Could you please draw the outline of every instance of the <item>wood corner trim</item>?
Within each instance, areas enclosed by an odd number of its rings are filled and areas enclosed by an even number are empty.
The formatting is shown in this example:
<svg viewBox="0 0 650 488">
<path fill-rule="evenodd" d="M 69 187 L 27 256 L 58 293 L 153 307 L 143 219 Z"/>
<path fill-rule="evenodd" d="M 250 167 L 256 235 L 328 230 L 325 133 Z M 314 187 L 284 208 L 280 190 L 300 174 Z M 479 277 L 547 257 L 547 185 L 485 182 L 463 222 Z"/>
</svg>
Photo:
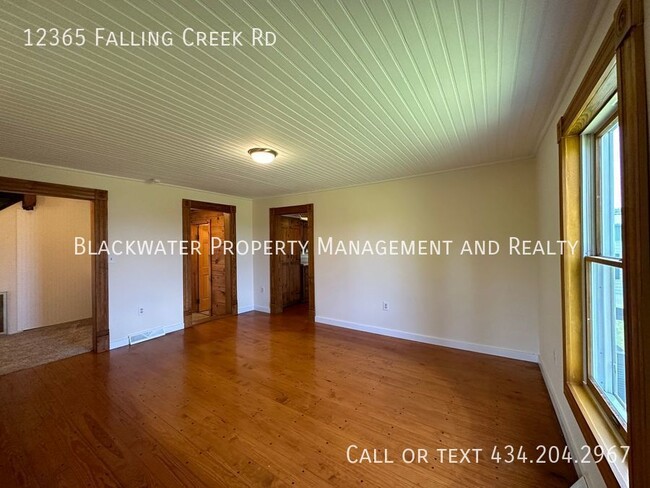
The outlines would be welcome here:
<svg viewBox="0 0 650 488">
<path fill-rule="evenodd" d="M 643 0 L 622 0 L 615 11 L 613 24 L 615 29 L 617 40 L 617 48 L 627 36 L 632 28 L 643 23 Z"/>
<path fill-rule="evenodd" d="M 23 210 L 32 210 L 36 207 L 37 201 L 37 195 L 33 194 L 25 194 L 23 195 L 22 206 Z"/>
<path fill-rule="evenodd" d="M 557 132 L 556 133 L 557 141 L 559 144 L 564 135 L 564 120 L 565 120 L 564 116 L 561 116 L 558 121 L 556 127 Z"/>
</svg>

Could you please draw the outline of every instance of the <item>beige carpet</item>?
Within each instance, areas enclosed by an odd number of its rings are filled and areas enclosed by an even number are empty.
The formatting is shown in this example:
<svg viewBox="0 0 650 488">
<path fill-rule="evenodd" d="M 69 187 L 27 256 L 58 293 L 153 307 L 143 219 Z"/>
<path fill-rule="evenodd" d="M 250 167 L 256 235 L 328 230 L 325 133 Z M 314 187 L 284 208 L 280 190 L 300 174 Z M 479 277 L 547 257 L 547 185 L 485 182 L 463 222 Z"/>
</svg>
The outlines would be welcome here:
<svg viewBox="0 0 650 488">
<path fill-rule="evenodd" d="M 91 351 L 92 347 L 92 334 L 91 319 L 83 320 L 29 330 L 10 335 L 0 335 L 0 375 L 50 362 Z"/>
</svg>

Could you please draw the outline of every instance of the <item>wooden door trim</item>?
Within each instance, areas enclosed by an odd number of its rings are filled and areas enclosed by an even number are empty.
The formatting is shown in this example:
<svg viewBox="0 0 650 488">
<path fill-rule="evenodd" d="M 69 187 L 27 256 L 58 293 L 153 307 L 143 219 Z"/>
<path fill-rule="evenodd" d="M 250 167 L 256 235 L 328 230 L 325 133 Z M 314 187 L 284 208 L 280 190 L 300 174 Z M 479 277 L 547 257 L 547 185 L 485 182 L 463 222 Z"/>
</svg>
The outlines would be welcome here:
<svg viewBox="0 0 650 488">
<path fill-rule="evenodd" d="M 209 202 L 198 201 L 182 199 L 182 239 L 185 241 L 191 241 L 191 210 L 195 209 L 221 212 L 229 215 L 226 238 L 236 243 L 236 206 Z M 187 328 L 193 326 L 192 315 L 192 301 L 193 297 L 191 275 L 191 255 L 187 252 L 183 257 L 183 304 L 184 326 Z M 238 315 L 237 286 L 237 261 L 236 254 L 232 254 L 226 268 L 230 267 L 230 272 L 226 277 L 230 284 L 230 300 L 229 315 Z"/>
<path fill-rule="evenodd" d="M 308 277 L 309 285 L 308 308 L 310 319 L 315 320 L 315 298 L 314 241 L 314 215 L 313 204 L 298 205 L 272 208 L 269 209 L 269 238 L 274 244 L 278 237 L 278 232 L 277 227 L 280 222 L 280 216 L 288 214 L 307 214 L 308 218 L 307 232 L 309 244 L 309 262 Z M 283 313 L 281 274 L 279 268 L 280 263 L 279 256 L 272 254 L 270 256 L 270 310 L 272 314 Z"/>
<path fill-rule="evenodd" d="M 92 271 L 93 349 L 96 353 L 106 351 L 110 348 L 109 331 L 108 298 L 108 254 L 104 252 L 99 253 L 101 242 L 108 242 L 108 192 L 103 190 L 12 178 L 0 177 L 0 191 L 14 193 L 33 194 L 37 195 L 90 201 L 92 205 L 91 218 L 91 240 L 92 250 L 91 261 Z"/>
</svg>

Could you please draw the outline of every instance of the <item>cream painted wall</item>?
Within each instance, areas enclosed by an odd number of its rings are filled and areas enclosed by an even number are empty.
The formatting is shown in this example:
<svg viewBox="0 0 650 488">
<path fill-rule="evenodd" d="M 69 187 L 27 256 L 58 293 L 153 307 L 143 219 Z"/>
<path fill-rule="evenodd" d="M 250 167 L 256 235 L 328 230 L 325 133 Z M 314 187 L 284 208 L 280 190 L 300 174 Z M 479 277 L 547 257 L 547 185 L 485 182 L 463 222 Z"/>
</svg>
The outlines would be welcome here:
<svg viewBox="0 0 650 488">
<path fill-rule="evenodd" d="M 455 252 L 448 256 L 343 256 L 315 255 L 316 314 L 320 321 L 414 339 L 443 343 L 447 345 L 536 360 L 538 348 L 537 317 L 532 311 L 537 310 L 537 262 L 533 257 L 489 256 L 460 256 Z M 536 237 L 535 161 L 519 161 L 364 186 L 254 201 L 254 238 L 264 240 L 269 236 L 268 208 L 295 204 L 314 203 L 315 238 L 332 236 L 334 240 L 451 239 L 459 243 L 466 239 L 494 239 L 506 244 L 510 235 L 532 240 Z M 256 255 L 255 260 L 255 304 L 261 310 L 269 310 L 269 256 Z M 390 302 L 390 310 L 384 313 L 381 306 L 383 300 Z"/>
<path fill-rule="evenodd" d="M 109 223 L 108 228 L 109 240 L 182 240 L 182 198 L 237 205 L 237 238 L 250 240 L 252 236 L 252 201 L 247 199 L 163 185 L 154 185 L 132 180 L 99 175 L 0 158 L 0 175 L 5 176 L 108 190 Z M 182 257 L 178 255 L 154 256 L 118 256 L 109 265 L 109 320 L 111 347 L 126 345 L 128 335 L 153 328 L 164 327 L 168 330 L 182 327 L 183 317 L 182 272 Z M 240 311 L 250 310 L 253 306 L 252 285 L 253 281 L 252 258 L 244 256 L 238 259 L 238 299 Z M 144 315 L 138 315 L 138 307 L 144 307 Z"/>
<path fill-rule="evenodd" d="M 25 330 L 84 319 L 92 316 L 92 274 L 91 259 L 89 255 L 74 256 L 74 239 L 78 236 L 89 240 L 91 229 L 91 203 L 86 201 L 38 196 L 35 210 L 27 211 L 18 206 L 16 223 L 17 233 L 17 276 L 18 330 Z"/>
<path fill-rule="evenodd" d="M 563 345 L 562 332 L 560 263 L 559 259 L 546 259 L 539 262 L 539 331 L 540 365 L 568 444 L 575 455 L 580 453 L 580 448 L 586 444 L 563 393 Z M 539 235 L 541 239 L 558 239 L 560 234 L 559 207 L 559 170 L 558 149 L 555 123 L 567 107 L 607 31 L 619 0 L 608 0 L 601 3 L 602 14 L 594 16 L 597 23 L 592 26 L 593 35 L 585 39 L 584 54 L 578 57 L 573 75 L 568 81 L 566 90 L 552 119 L 551 124 L 543 138 L 537 156 L 537 182 Z M 595 464 L 576 465 L 579 472 L 586 477 L 590 488 L 598 488 L 606 486 Z"/>
<path fill-rule="evenodd" d="M 13 333 L 17 331 L 17 232 L 16 224 L 17 218 L 17 210 L 20 204 L 15 204 L 10 207 L 6 208 L 0 212 L 0 292 L 7 292 L 7 321 L 6 328 L 8 333 Z"/>
</svg>

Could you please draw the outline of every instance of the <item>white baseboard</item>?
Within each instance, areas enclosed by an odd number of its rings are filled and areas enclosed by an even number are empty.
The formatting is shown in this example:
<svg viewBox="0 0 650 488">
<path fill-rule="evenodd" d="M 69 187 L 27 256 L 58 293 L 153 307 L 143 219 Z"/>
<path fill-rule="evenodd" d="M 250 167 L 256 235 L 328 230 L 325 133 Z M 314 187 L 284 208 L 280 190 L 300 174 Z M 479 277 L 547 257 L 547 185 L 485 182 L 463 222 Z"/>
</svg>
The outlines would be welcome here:
<svg viewBox="0 0 650 488">
<path fill-rule="evenodd" d="M 163 328 L 166 334 L 180 330 L 184 328 L 184 324 L 182 322 L 169 326 L 167 326 L 163 327 Z"/>
<path fill-rule="evenodd" d="M 526 361 L 533 362 L 538 362 L 538 355 L 535 353 L 467 342 L 440 338 L 426 335 L 367 325 L 320 316 L 316 316 L 314 321 L 324 324 L 381 335 L 441 346 Z M 256 306 L 239 308 L 239 313 L 244 313 L 253 310 L 265 313 L 270 313 L 270 308 L 263 306 Z M 129 345 L 128 337 L 110 341 L 110 350 Z M 183 322 L 163 327 L 165 334 L 180 330 L 184 328 Z M 135 333 L 148 331 L 139 331 Z"/>
<path fill-rule="evenodd" d="M 567 421 L 563 411 L 560 406 L 559 400 L 555 389 L 547 372 L 544 362 L 541 358 L 538 362 L 542 376 L 556 414 L 558 418 L 562 431 L 568 443 L 570 439 L 570 434 Z"/>
<path fill-rule="evenodd" d="M 324 324 L 381 335 L 414 341 L 457 349 L 492 355 L 531 362 L 538 362 L 538 354 L 531 352 L 510 349 L 449 339 L 445 339 L 426 335 L 362 324 L 319 316 L 315 316 L 315 321 Z"/>
<path fill-rule="evenodd" d="M 581 459 L 584 455 L 584 439 L 578 439 L 574 436 L 565 410 L 561 408 L 561 398 L 563 398 L 563 392 L 558 392 L 555 388 L 549 376 L 545 365 L 541 357 L 538 364 L 555 412 L 568 447 L 574 459 Z M 578 474 L 584 481 L 584 485 L 588 487 L 594 486 L 595 487 L 605 486 L 598 469 L 592 459 L 592 463 L 583 464 L 579 462 L 574 464 Z M 576 429 L 578 428 L 576 423 Z"/>
<path fill-rule="evenodd" d="M 541 356 L 538 362 L 543 379 L 561 428 L 565 440 L 573 457 L 578 460 L 582 455 L 580 449 L 572 435 L 569 426 L 568 420 L 563 410 L 560 405 L 560 399 L 558 398 L 558 394 L 547 372 L 547 370 Z M 579 462 L 574 464 L 580 476 L 584 476 L 584 473 Z"/>
<path fill-rule="evenodd" d="M 129 342 L 128 337 L 124 338 L 114 340 L 112 339 L 110 340 L 109 349 L 111 350 L 130 345 L 129 344 Z"/>
<path fill-rule="evenodd" d="M 113 340 L 111 338 L 109 345 L 109 350 L 115 349 L 129 345 L 129 340 L 128 335 L 127 337 Z M 164 326 L 163 329 L 166 334 L 174 332 L 180 330 L 184 328 L 183 322 L 175 324 L 168 326 Z M 144 331 L 137 331 L 132 334 L 145 333 L 150 331 L 159 328 L 155 327 L 154 328 L 148 329 Z"/>
<path fill-rule="evenodd" d="M 252 305 L 249 305 L 245 306 L 239 306 L 238 309 L 238 314 L 241 314 L 255 310 L 255 309 Z"/>
</svg>

